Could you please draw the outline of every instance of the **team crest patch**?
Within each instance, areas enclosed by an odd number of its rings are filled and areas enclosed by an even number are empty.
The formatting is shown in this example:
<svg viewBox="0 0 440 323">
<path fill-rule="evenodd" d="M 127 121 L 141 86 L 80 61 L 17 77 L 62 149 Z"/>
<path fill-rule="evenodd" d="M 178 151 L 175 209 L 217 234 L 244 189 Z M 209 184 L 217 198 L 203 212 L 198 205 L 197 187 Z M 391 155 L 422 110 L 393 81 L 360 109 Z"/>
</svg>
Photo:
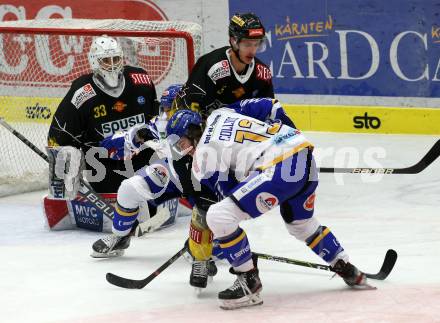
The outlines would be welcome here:
<svg viewBox="0 0 440 323">
<path fill-rule="evenodd" d="M 141 96 L 140 95 L 137 99 L 138 104 L 143 105 L 144 105 L 146 101 L 145 98 L 146 97 Z"/>
<path fill-rule="evenodd" d="M 123 102 L 118 100 L 114 105 L 113 104 L 112 110 L 115 110 L 117 112 L 123 112 L 125 109 L 127 105 Z"/>
<path fill-rule="evenodd" d="M 315 195 L 316 197 L 315 193 L 313 193 L 307 198 L 303 205 L 304 209 L 307 211 L 312 211 L 314 209 Z"/>
<path fill-rule="evenodd" d="M 152 181 L 158 186 L 161 187 L 165 187 L 167 184 L 169 180 L 169 175 L 168 171 L 163 165 L 157 164 L 152 164 L 154 165 L 150 165 L 147 169 L 147 173 Z"/>
<path fill-rule="evenodd" d="M 232 91 L 232 92 L 237 99 L 241 98 L 245 93 L 245 91 L 243 87 L 240 87 L 236 89 Z"/>
<path fill-rule="evenodd" d="M 265 192 L 261 192 L 263 193 L 259 193 L 256 197 L 256 206 L 259 212 L 264 213 L 274 208 L 275 207 L 279 204 L 277 197 L 272 194 Z"/>
<path fill-rule="evenodd" d="M 88 83 L 79 89 L 75 91 L 75 92 L 72 98 L 71 103 L 78 109 L 82 106 L 84 102 L 93 97 L 97 95 L 95 91 L 90 83 Z"/>
<path fill-rule="evenodd" d="M 207 73 L 213 82 L 215 82 L 220 79 L 231 75 L 230 67 L 229 64 L 228 60 L 223 60 L 219 62 L 218 62 L 211 67 Z"/>
</svg>

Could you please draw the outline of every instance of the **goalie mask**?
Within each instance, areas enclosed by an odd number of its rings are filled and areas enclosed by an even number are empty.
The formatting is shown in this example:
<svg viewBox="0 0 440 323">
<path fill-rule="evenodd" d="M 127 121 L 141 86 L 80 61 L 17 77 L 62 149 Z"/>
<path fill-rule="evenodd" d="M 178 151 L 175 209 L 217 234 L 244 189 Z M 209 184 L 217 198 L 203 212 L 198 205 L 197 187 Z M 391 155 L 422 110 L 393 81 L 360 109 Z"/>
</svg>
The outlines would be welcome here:
<svg viewBox="0 0 440 323">
<path fill-rule="evenodd" d="M 123 52 L 121 46 L 114 38 L 104 35 L 94 39 L 89 52 L 89 62 L 93 71 L 105 85 L 112 89 L 120 86 L 122 82 L 123 56 Z"/>
</svg>

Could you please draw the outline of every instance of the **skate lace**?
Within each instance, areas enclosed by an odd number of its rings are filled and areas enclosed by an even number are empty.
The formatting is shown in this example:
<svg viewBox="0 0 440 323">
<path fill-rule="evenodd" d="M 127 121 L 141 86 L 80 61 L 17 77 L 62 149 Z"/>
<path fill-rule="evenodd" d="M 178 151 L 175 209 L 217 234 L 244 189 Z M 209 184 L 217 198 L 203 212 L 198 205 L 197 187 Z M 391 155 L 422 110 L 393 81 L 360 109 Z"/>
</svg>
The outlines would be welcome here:
<svg viewBox="0 0 440 323">
<path fill-rule="evenodd" d="M 103 238 L 102 237 L 102 241 L 107 245 L 109 249 L 113 248 L 116 244 L 121 238 L 115 235 L 109 235 Z"/>
<path fill-rule="evenodd" d="M 243 275 L 238 275 L 236 280 L 233 285 L 229 288 L 232 291 L 243 290 L 243 291 L 245 295 L 249 295 L 252 294 L 252 293 L 247 284 Z"/>
<path fill-rule="evenodd" d="M 193 274 L 194 276 L 205 277 L 208 275 L 207 261 L 194 261 L 193 264 Z"/>
</svg>

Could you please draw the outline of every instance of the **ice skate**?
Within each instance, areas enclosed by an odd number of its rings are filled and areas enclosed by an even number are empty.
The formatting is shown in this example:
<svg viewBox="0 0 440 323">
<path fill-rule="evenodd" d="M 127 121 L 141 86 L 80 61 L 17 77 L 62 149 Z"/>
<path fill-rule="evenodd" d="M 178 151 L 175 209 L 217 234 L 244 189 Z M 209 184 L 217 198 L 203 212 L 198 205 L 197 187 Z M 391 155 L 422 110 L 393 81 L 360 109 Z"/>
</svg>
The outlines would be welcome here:
<svg viewBox="0 0 440 323">
<path fill-rule="evenodd" d="M 208 261 L 202 261 L 194 260 L 192 264 L 192 269 L 190 277 L 190 285 L 196 288 L 196 293 L 200 292 L 200 289 L 206 288 L 208 281 Z"/>
<path fill-rule="evenodd" d="M 93 251 L 90 257 L 97 258 L 108 258 L 121 256 L 124 254 L 124 250 L 128 248 L 130 244 L 131 236 L 129 235 L 123 237 L 115 235 L 116 234 L 112 234 L 98 240 L 94 243 L 92 247 Z"/>
<path fill-rule="evenodd" d="M 250 306 L 261 305 L 263 301 L 260 295 L 262 289 L 262 285 L 259 277 L 259 273 L 257 267 L 247 272 L 235 272 L 232 267 L 229 271 L 233 274 L 237 275 L 237 279 L 232 286 L 218 294 L 218 297 L 220 301 L 220 307 L 227 310 Z"/>
<path fill-rule="evenodd" d="M 336 262 L 336 263 L 333 267 L 334 272 L 340 276 L 348 286 L 357 289 L 363 289 L 367 290 L 371 289 L 375 289 L 377 288 L 368 284 L 366 275 L 349 262 L 345 262 L 341 259 Z"/>
</svg>

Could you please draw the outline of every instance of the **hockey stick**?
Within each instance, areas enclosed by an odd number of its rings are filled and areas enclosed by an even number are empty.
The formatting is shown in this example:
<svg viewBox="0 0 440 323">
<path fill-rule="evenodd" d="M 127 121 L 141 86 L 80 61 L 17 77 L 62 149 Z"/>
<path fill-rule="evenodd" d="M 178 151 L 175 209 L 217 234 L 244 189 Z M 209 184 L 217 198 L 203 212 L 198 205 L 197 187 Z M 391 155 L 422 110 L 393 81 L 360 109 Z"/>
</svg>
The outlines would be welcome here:
<svg viewBox="0 0 440 323">
<path fill-rule="evenodd" d="M 112 220 L 114 215 L 113 214 L 114 210 L 113 206 L 108 203 L 86 182 L 82 179 L 80 179 L 80 185 L 79 193 L 89 201 L 96 207 L 103 212 L 103 214 Z M 31 149 L 49 164 L 49 160 L 48 156 L 37 147 L 24 136 L 12 127 L 2 118 L 0 118 L 0 124 L 3 126 Z"/>
<path fill-rule="evenodd" d="M 378 273 L 374 274 L 366 273 L 366 277 L 376 280 L 382 280 L 386 279 L 392 270 L 396 262 L 397 258 L 397 253 L 394 249 L 389 249 L 386 253 L 382 266 Z M 290 264 L 307 267 L 329 271 L 335 272 L 331 267 L 327 265 L 323 265 L 315 263 L 308 262 L 282 257 L 275 256 L 259 253 L 253 253 L 262 259 L 280 262 Z"/>
<path fill-rule="evenodd" d="M 420 161 L 413 165 L 409 167 L 403 168 L 332 168 L 322 167 L 318 169 L 322 173 L 352 173 L 357 174 L 361 173 L 380 174 L 415 174 L 419 173 L 425 169 L 433 162 L 437 159 L 440 154 L 440 138 L 425 155 Z"/>
<path fill-rule="evenodd" d="M 121 277 L 111 273 L 106 273 L 106 279 L 109 283 L 119 287 L 131 289 L 142 289 L 167 268 L 172 264 L 179 258 L 181 257 L 184 252 L 186 252 L 187 248 L 185 245 L 183 248 L 179 250 L 176 254 L 169 259 L 151 274 L 147 277 L 145 279 L 137 280 Z"/>
</svg>

